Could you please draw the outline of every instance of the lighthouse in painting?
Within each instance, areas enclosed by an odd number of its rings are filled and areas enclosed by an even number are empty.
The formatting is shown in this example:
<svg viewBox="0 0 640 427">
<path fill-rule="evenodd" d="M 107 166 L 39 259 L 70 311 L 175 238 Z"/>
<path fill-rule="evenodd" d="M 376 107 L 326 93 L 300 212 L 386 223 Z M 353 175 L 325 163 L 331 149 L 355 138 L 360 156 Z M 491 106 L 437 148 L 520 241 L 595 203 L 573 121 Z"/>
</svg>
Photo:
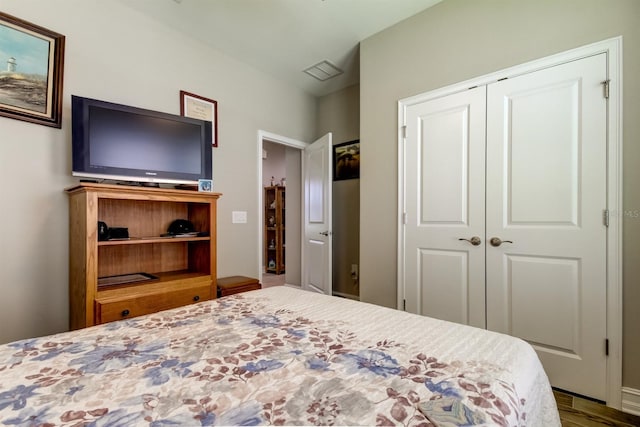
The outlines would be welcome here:
<svg viewBox="0 0 640 427">
<path fill-rule="evenodd" d="M 10 72 L 15 72 L 17 67 L 17 63 L 15 58 L 11 56 L 7 62 L 7 71 Z"/>
</svg>

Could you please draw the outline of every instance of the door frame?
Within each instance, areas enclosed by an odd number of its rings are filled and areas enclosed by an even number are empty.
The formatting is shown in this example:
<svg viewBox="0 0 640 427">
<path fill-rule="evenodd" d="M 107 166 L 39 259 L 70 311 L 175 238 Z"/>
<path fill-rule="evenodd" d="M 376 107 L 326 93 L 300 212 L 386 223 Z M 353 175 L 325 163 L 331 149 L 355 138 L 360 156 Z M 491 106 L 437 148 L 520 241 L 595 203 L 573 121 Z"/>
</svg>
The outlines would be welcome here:
<svg viewBox="0 0 640 427">
<path fill-rule="evenodd" d="M 608 53 L 607 72 L 609 83 L 609 100 L 607 110 L 608 119 L 607 136 L 607 206 L 609 213 L 609 222 L 606 241 L 607 245 L 607 300 L 606 305 L 607 315 L 607 324 L 606 331 L 609 342 L 609 354 L 607 360 L 606 405 L 620 410 L 622 405 L 622 231 L 623 208 L 622 189 L 622 147 L 622 35 L 546 57 L 407 98 L 398 101 L 398 222 L 397 233 L 398 237 L 397 308 L 402 310 L 404 305 L 404 265 L 405 177 L 405 143 L 406 107 L 466 90 L 474 86 L 491 84 L 499 79 L 513 77 L 599 54 Z"/>
<path fill-rule="evenodd" d="M 258 271 L 261 277 L 263 272 L 264 240 L 264 212 L 263 205 L 264 201 L 263 178 L 263 141 L 265 140 L 299 150 L 302 157 L 302 152 L 309 144 L 305 142 L 272 133 L 262 130 L 258 130 L 257 139 L 257 172 L 258 177 L 257 181 L 258 197 L 258 215 L 257 228 L 258 244 L 256 245 L 258 249 Z M 303 246 L 300 260 L 302 268 L 304 257 L 304 249 Z"/>
</svg>

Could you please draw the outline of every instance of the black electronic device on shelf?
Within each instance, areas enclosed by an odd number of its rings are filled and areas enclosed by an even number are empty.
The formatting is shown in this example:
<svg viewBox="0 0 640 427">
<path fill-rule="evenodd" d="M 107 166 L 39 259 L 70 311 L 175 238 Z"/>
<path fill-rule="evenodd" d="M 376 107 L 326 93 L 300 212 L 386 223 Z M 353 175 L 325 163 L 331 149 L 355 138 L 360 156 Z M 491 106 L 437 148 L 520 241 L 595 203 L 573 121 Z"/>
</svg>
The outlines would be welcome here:
<svg viewBox="0 0 640 427">
<path fill-rule="evenodd" d="M 167 233 L 162 234 L 161 237 L 208 237 L 210 232 L 197 231 L 191 221 L 184 219 L 177 219 L 172 221 L 168 228 Z"/>
<path fill-rule="evenodd" d="M 124 227 L 109 227 L 106 223 L 102 221 L 98 221 L 98 241 L 103 241 L 121 239 L 128 239 L 129 237 L 128 228 Z"/>
</svg>

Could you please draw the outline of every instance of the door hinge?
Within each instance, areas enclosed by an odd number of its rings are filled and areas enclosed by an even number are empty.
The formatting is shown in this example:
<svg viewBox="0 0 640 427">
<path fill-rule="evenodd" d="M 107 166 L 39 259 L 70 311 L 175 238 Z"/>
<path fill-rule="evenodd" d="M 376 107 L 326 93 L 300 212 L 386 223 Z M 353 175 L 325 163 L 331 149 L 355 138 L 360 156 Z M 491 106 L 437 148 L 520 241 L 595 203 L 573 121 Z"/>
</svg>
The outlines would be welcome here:
<svg viewBox="0 0 640 427">
<path fill-rule="evenodd" d="M 403 299 L 403 311 L 406 311 L 406 300 Z"/>
<path fill-rule="evenodd" d="M 604 93 L 604 97 L 605 99 L 609 99 L 609 94 L 610 82 L 609 78 L 601 83 L 603 86 Z"/>
<path fill-rule="evenodd" d="M 605 339 L 605 355 L 608 356 L 609 354 L 609 340 L 607 339 Z"/>
<path fill-rule="evenodd" d="M 406 225 L 407 223 L 407 216 L 406 212 L 403 212 L 402 217 L 402 221 L 403 225 Z"/>
<path fill-rule="evenodd" d="M 609 227 L 609 211 L 608 209 L 604 209 L 603 212 L 603 224 L 606 226 L 604 227 Z"/>
<path fill-rule="evenodd" d="M 405 125 L 403 126 L 402 127 L 402 138 L 406 139 L 407 135 L 407 126 Z"/>
</svg>

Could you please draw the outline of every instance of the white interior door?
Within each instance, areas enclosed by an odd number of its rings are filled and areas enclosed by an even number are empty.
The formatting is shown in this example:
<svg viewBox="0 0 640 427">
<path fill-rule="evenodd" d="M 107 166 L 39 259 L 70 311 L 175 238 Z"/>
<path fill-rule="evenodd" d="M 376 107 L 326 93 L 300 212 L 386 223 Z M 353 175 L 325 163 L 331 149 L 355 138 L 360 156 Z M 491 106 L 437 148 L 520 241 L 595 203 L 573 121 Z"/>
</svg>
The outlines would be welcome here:
<svg viewBox="0 0 640 427">
<path fill-rule="evenodd" d="M 328 133 L 304 149 L 303 175 L 304 179 L 304 229 L 303 264 L 303 288 L 309 290 L 331 295 L 332 291 L 332 220 L 331 215 L 332 185 L 332 134 Z"/>
<path fill-rule="evenodd" d="M 606 227 L 603 222 L 603 212 L 606 208 L 607 159 L 606 112 L 607 106 L 602 84 L 607 78 L 606 54 L 598 55 L 498 82 L 488 86 L 487 118 L 487 240 L 495 237 L 508 242 L 496 247 L 487 242 L 487 325 L 489 329 L 524 338 L 535 347 L 554 386 L 599 399 L 605 400 L 606 368 L 605 343 L 606 329 Z"/>
<path fill-rule="evenodd" d="M 405 252 L 405 310 L 432 317 L 485 328 L 485 248 L 484 244 L 485 140 L 486 111 L 485 106 L 485 87 L 478 87 L 460 93 L 410 106 L 406 112 L 406 131 L 405 160 L 406 224 L 404 228 Z"/>
</svg>

